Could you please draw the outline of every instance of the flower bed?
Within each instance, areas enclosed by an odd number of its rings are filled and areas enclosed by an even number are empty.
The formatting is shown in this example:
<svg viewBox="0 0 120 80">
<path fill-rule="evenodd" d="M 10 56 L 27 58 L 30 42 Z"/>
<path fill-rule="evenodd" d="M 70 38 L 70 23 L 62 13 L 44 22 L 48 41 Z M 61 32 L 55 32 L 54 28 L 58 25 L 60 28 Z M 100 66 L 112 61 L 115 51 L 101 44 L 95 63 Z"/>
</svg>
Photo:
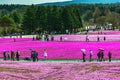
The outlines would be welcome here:
<svg viewBox="0 0 120 80">
<path fill-rule="evenodd" d="M 3 58 L 3 52 L 4 50 L 9 51 L 13 50 L 14 51 L 20 50 L 19 51 L 21 52 L 20 56 L 21 54 L 20 58 L 24 58 L 28 56 L 30 56 L 31 52 L 30 53 L 30 48 L 32 48 L 32 49 L 37 51 L 38 53 L 39 60 L 40 59 L 44 59 L 43 54 L 44 49 L 47 49 L 47 53 L 48 55 L 47 59 L 82 59 L 82 56 L 81 49 L 86 49 L 86 59 L 89 59 L 89 50 L 92 50 L 93 52 L 93 58 L 96 59 L 97 59 L 97 53 L 99 48 L 103 48 L 104 49 L 105 59 L 108 59 L 108 51 L 111 51 L 112 53 L 112 59 L 120 59 L 120 53 L 119 55 L 120 51 L 120 42 L 54 42 L 48 41 L 50 42 L 36 41 L 32 41 L 32 39 L 24 40 L 24 39 L 20 41 L 13 42 L 5 41 L 8 39 L 4 39 L 2 40 L 6 42 L 4 42 L 0 43 L 0 57 Z"/>
<path fill-rule="evenodd" d="M 82 62 L 76 63 L 46 63 L 40 62 L 42 63 L 36 62 L 20 62 L 4 61 L 0 61 L 0 79 L 3 80 L 67 80 L 65 79 L 70 80 L 120 80 L 120 74 L 119 72 L 120 68 L 120 64 L 116 62 L 110 62 L 112 63 L 107 62 L 93 63 L 87 63 L 89 62 L 83 63 Z"/>
</svg>

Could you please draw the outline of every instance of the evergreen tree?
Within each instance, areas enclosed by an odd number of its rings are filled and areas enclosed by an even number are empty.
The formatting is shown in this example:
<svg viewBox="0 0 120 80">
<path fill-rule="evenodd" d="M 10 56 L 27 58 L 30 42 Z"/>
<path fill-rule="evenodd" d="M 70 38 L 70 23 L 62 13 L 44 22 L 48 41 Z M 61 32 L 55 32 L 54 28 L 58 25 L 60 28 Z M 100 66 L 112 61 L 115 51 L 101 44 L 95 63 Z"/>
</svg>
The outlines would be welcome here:
<svg viewBox="0 0 120 80">
<path fill-rule="evenodd" d="M 12 18 L 9 18 L 8 16 L 4 16 L 0 18 L 0 27 L 4 28 L 3 29 L 3 34 L 6 35 L 10 34 L 11 32 L 11 28 L 12 30 L 15 26 L 15 24 Z"/>
<path fill-rule="evenodd" d="M 100 17 L 101 13 L 98 7 L 96 7 L 94 12 L 93 15 L 94 19 L 94 23 L 96 23 L 97 18 Z"/>
<path fill-rule="evenodd" d="M 45 29 L 47 23 L 46 22 L 47 18 L 46 7 L 42 6 L 38 7 L 38 8 L 36 12 L 36 24 L 37 28 L 36 26 L 38 33 L 42 33 L 46 30 Z"/>
<path fill-rule="evenodd" d="M 27 34 L 31 34 L 35 33 L 36 29 L 36 25 L 35 20 L 36 22 L 35 17 L 35 9 L 34 5 L 33 5 L 29 7 L 26 12 L 24 16 L 23 22 L 22 25 L 22 30 Z"/>
</svg>

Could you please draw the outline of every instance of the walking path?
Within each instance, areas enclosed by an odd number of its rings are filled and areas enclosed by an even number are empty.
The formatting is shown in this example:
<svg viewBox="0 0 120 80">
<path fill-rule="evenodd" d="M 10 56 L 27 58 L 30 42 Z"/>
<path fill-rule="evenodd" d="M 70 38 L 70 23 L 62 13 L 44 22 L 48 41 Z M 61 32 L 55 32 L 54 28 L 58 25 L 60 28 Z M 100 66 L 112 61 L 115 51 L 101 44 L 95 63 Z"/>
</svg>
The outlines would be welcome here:
<svg viewBox="0 0 120 80">
<path fill-rule="evenodd" d="M 83 60 L 40 60 L 38 62 L 83 62 Z M 20 60 L 21 62 L 32 62 L 32 61 L 27 61 L 27 60 L 24 60 L 22 59 Z M 120 62 L 120 60 L 111 60 L 111 62 Z M 97 60 L 93 60 L 93 61 L 91 61 L 91 62 L 97 62 Z M 101 62 L 110 62 L 107 60 Z M 2 61 L 4 59 L 0 58 L 0 61 Z M 90 62 L 89 60 L 86 60 L 86 62 Z M 6 60 L 6 61 L 8 61 Z M 37 61 L 36 62 L 37 62 Z"/>
</svg>

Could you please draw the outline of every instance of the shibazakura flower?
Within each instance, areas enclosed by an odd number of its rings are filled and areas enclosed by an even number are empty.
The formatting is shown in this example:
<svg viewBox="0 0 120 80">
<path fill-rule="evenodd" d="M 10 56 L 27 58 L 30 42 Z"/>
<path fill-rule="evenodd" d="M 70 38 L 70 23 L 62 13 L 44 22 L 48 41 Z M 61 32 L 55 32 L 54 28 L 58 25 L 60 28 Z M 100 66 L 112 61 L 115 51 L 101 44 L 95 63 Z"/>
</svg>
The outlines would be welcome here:
<svg viewBox="0 0 120 80">
<path fill-rule="evenodd" d="M 12 38 L 0 38 L 0 57 L 3 57 L 3 50 L 6 50 L 7 52 L 13 50 L 15 53 L 18 49 L 20 52 L 20 58 L 24 58 L 31 55 L 31 50 L 29 49 L 32 49 L 36 51 L 37 53 L 38 51 L 38 58 L 43 59 L 44 59 L 44 49 L 48 50 L 47 51 L 47 59 L 82 59 L 81 49 L 80 51 L 80 49 L 84 48 L 86 51 L 86 59 L 89 59 L 90 55 L 89 57 L 89 51 L 92 50 L 93 52 L 92 58 L 95 59 L 97 59 L 97 54 L 99 50 L 99 48 L 103 48 L 104 50 L 104 58 L 107 59 L 108 59 L 108 51 L 111 51 L 112 55 L 112 59 L 119 59 L 120 57 L 119 55 L 120 51 L 120 46 L 117 45 L 120 45 L 120 42 L 63 42 L 65 41 L 59 42 L 53 41 L 53 42 L 51 41 L 47 42 L 46 40 L 45 42 L 39 41 L 32 41 L 32 38 L 16 38 L 16 43 L 15 41 L 14 43 Z M 78 38 L 75 34 L 74 37 Z M 112 38 L 114 37 L 112 36 L 111 36 Z M 117 39 L 119 38 L 114 38 Z M 108 37 L 110 37 L 109 35 Z M 93 37 L 92 39 L 94 39 Z M 57 40 L 57 37 L 56 38 Z"/>
</svg>

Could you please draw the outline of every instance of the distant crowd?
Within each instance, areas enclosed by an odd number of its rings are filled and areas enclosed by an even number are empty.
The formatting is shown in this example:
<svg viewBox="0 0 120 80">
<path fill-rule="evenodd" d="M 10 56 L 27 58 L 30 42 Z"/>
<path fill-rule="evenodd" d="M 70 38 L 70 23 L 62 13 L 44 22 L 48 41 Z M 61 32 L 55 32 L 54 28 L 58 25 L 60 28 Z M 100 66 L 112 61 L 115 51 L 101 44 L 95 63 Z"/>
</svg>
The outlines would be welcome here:
<svg viewBox="0 0 120 80">
<path fill-rule="evenodd" d="M 11 60 L 15 61 L 15 60 L 19 61 L 20 57 L 20 52 L 18 50 L 17 52 L 11 51 L 12 52 L 6 51 L 4 50 L 3 54 L 4 58 L 4 60 Z"/>
<path fill-rule="evenodd" d="M 4 50 L 3 54 L 4 58 L 4 60 L 11 60 L 15 61 L 15 60 L 19 61 L 20 59 L 20 51 L 13 52 L 15 51 L 8 52 Z M 31 55 L 24 58 L 24 60 L 32 61 L 31 60 L 34 62 L 39 60 L 38 57 L 38 52 L 37 52 L 34 50 L 30 49 L 31 51 Z M 97 53 L 97 60 L 98 62 L 105 61 L 104 56 L 104 51 L 102 48 L 98 50 L 100 51 Z M 93 61 L 93 52 L 94 51 L 90 50 L 89 55 L 89 60 L 90 62 Z M 86 52 L 84 51 L 82 51 L 82 56 L 83 62 L 86 62 Z M 47 52 L 45 48 L 43 54 L 45 61 L 47 58 Z M 108 55 L 109 62 L 111 62 L 112 54 L 109 50 Z"/>
<path fill-rule="evenodd" d="M 105 61 L 104 56 L 104 50 L 103 49 L 99 49 L 99 52 L 97 54 L 97 60 L 98 62 Z M 85 51 L 82 51 L 82 55 L 83 59 L 82 57 L 84 63 L 85 61 L 86 63 L 86 55 Z M 89 54 L 90 58 L 90 63 L 93 59 L 92 60 L 93 55 L 93 51 L 91 49 Z M 109 62 L 111 62 L 112 54 L 109 50 L 108 55 Z"/>
<path fill-rule="evenodd" d="M 4 50 L 3 53 L 4 60 L 10 60 L 15 61 L 15 60 L 19 61 L 20 59 L 20 51 L 17 50 L 16 52 L 12 51 L 11 52 L 7 51 Z M 31 51 L 31 55 L 24 58 L 24 60 L 32 61 L 31 60 L 34 62 L 39 60 L 38 57 L 38 52 L 37 52 L 34 50 L 30 49 Z M 45 60 L 47 57 L 47 52 L 45 48 L 44 50 L 44 54 L 43 55 Z"/>
</svg>

